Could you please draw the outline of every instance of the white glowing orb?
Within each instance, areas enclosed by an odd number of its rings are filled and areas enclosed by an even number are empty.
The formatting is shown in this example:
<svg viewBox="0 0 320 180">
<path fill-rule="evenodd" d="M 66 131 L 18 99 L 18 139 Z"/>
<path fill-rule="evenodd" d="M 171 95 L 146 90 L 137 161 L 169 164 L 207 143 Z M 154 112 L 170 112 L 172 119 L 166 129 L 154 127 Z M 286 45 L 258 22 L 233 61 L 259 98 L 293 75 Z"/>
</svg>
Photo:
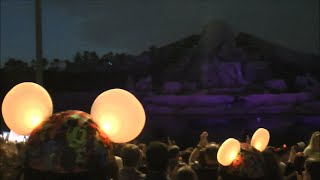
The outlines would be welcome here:
<svg viewBox="0 0 320 180">
<path fill-rule="evenodd" d="M 99 95 L 95 100 L 92 106 L 90 115 L 91 114 L 93 121 L 97 123 L 100 128 L 106 133 L 113 142 L 119 143 L 123 143 L 128 142 L 132 140 L 138 136 L 141 132 L 145 124 L 146 119 L 145 112 L 143 107 L 137 98 L 129 92 L 121 89 L 111 89 Z"/>
<path fill-rule="evenodd" d="M 270 139 L 270 135 L 268 131 L 269 130 L 267 130 L 263 128 L 259 128 L 254 134 L 252 137 L 251 142 L 250 144 L 255 148 L 261 152 L 267 147 Z"/>
<path fill-rule="evenodd" d="M 219 163 L 224 166 L 229 166 L 235 159 L 240 151 L 240 142 L 237 140 L 233 138 L 230 138 L 226 140 L 220 147 L 217 154 L 217 158 Z"/>
<path fill-rule="evenodd" d="M 19 84 L 15 86 L 8 92 L 3 101 L 2 106 L 2 114 L 5 122 L 8 127 L 13 131 L 21 135 L 29 135 L 33 129 L 46 119 L 52 115 L 53 109 L 52 101 L 49 94 L 44 88 L 37 84 L 30 82 L 25 82 Z"/>
</svg>

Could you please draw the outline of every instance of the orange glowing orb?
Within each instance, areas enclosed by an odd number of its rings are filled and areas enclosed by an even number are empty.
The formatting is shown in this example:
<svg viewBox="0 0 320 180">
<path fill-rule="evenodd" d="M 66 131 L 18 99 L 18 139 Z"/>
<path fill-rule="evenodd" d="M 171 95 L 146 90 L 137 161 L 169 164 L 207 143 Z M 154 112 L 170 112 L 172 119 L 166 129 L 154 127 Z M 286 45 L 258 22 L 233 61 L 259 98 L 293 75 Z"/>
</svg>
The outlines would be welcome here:
<svg viewBox="0 0 320 180">
<path fill-rule="evenodd" d="M 254 147 L 261 152 L 266 148 L 268 144 L 270 139 L 270 135 L 268 131 L 269 130 L 267 130 L 263 128 L 259 128 L 254 134 L 252 137 L 250 145 Z"/>
<path fill-rule="evenodd" d="M 99 95 L 95 100 L 92 106 L 91 111 L 91 115 L 94 121 L 109 137 L 113 142 L 119 143 L 123 143 L 128 142 L 132 140 L 138 136 L 141 132 L 145 124 L 146 118 L 145 112 L 143 106 L 135 96 L 129 92 L 122 89 L 111 89 Z"/>
<path fill-rule="evenodd" d="M 25 82 L 17 85 L 12 88 L 6 95 L 3 101 L 2 106 L 2 113 L 4 120 L 6 124 L 11 130 L 20 135 L 29 135 L 32 131 L 32 130 L 46 119 L 52 115 L 53 110 L 53 106 L 52 101 L 49 94 L 44 88 L 37 84 L 30 82 Z"/>
<path fill-rule="evenodd" d="M 240 151 L 240 142 L 237 140 L 233 138 L 230 138 L 226 140 L 220 147 L 217 154 L 217 159 L 220 164 L 224 166 L 228 166 L 235 160 L 237 156 Z"/>
</svg>

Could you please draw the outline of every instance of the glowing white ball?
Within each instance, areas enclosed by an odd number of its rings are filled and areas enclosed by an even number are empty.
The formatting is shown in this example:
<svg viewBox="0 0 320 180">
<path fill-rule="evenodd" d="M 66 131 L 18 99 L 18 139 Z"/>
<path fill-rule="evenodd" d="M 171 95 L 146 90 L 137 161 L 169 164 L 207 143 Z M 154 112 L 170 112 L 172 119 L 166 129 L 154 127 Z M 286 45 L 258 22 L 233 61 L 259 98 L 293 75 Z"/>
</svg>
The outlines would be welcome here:
<svg viewBox="0 0 320 180">
<path fill-rule="evenodd" d="M 138 136 L 141 132 L 145 124 L 146 119 L 145 112 L 143 107 L 137 98 L 129 92 L 121 89 L 111 89 L 99 95 L 95 100 L 92 106 L 91 111 L 91 115 L 94 121 L 109 137 L 113 142 L 119 143 L 123 143 L 128 142 L 132 140 Z"/>
<path fill-rule="evenodd" d="M 44 88 L 37 84 L 30 82 L 25 82 L 17 85 L 12 88 L 6 95 L 3 101 L 2 106 L 2 113 L 4 120 L 6 124 L 11 130 L 20 135 L 29 135 L 32 131 L 32 130 L 46 119 L 52 115 L 53 110 L 53 106 L 52 101 L 49 94 Z"/>
<path fill-rule="evenodd" d="M 259 128 L 254 134 L 252 137 L 250 145 L 252 146 L 261 152 L 267 147 L 268 143 L 269 143 L 270 135 L 268 131 L 269 130 L 267 130 L 263 128 Z"/>
<path fill-rule="evenodd" d="M 229 166 L 235 160 L 237 156 L 240 151 L 240 142 L 237 140 L 233 138 L 230 138 L 226 140 L 220 147 L 217 154 L 217 159 L 220 164 L 224 166 Z"/>
</svg>

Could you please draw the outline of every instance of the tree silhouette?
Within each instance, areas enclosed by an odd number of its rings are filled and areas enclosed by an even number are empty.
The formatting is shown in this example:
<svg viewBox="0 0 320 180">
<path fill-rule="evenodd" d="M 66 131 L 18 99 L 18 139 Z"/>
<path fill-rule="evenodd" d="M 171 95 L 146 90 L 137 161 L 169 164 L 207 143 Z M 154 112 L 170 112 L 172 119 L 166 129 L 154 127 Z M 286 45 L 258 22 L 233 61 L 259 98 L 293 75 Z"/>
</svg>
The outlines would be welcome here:
<svg viewBox="0 0 320 180">
<path fill-rule="evenodd" d="M 29 64 L 21 60 L 13 58 L 9 58 L 7 62 L 4 65 L 3 70 L 6 71 L 28 71 L 30 69 L 28 65 Z"/>
<path fill-rule="evenodd" d="M 43 69 L 46 69 L 49 64 L 49 62 L 46 58 L 42 58 L 41 64 L 42 62 L 41 66 L 42 64 Z M 32 60 L 31 63 L 31 68 L 35 70 L 37 67 L 37 61 L 36 60 Z"/>
<path fill-rule="evenodd" d="M 83 61 L 82 56 L 83 55 L 79 52 L 75 52 L 77 53 L 73 56 L 73 59 L 72 57 L 73 62 L 78 63 L 82 62 Z"/>
</svg>

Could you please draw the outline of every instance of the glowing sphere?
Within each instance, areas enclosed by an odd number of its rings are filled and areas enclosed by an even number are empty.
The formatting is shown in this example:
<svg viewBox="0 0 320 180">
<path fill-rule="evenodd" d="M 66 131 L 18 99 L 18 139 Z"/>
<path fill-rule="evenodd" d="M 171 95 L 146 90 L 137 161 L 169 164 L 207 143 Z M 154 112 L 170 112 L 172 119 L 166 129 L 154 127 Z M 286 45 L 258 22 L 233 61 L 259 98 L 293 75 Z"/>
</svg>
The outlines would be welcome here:
<svg viewBox="0 0 320 180">
<path fill-rule="evenodd" d="M 132 140 L 138 136 L 141 132 L 145 124 L 146 119 L 145 112 L 143 107 L 137 98 L 129 92 L 121 89 L 111 89 L 99 95 L 95 100 L 92 106 L 91 111 L 91 115 L 94 121 L 109 137 L 113 142 L 118 143 L 123 143 L 128 142 Z"/>
<path fill-rule="evenodd" d="M 252 146 L 261 152 L 267 147 L 268 143 L 269 143 L 270 135 L 268 131 L 269 130 L 267 130 L 263 128 L 259 128 L 254 134 L 252 137 L 250 145 Z"/>
<path fill-rule="evenodd" d="M 228 166 L 235 160 L 237 156 L 240 151 L 240 142 L 237 140 L 233 138 L 230 138 L 226 140 L 220 147 L 217 154 L 217 159 L 220 164 L 224 166 Z"/>
<path fill-rule="evenodd" d="M 25 82 L 17 85 L 10 90 L 6 95 L 3 101 L 2 106 L 2 113 L 4 120 L 6 124 L 11 130 L 20 135 L 29 135 L 33 129 L 46 119 L 52 115 L 53 110 L 53 106 L 52 101 L 48 92 L 44 88 L 37 84 L 30 82 Z"/>
</svg>

